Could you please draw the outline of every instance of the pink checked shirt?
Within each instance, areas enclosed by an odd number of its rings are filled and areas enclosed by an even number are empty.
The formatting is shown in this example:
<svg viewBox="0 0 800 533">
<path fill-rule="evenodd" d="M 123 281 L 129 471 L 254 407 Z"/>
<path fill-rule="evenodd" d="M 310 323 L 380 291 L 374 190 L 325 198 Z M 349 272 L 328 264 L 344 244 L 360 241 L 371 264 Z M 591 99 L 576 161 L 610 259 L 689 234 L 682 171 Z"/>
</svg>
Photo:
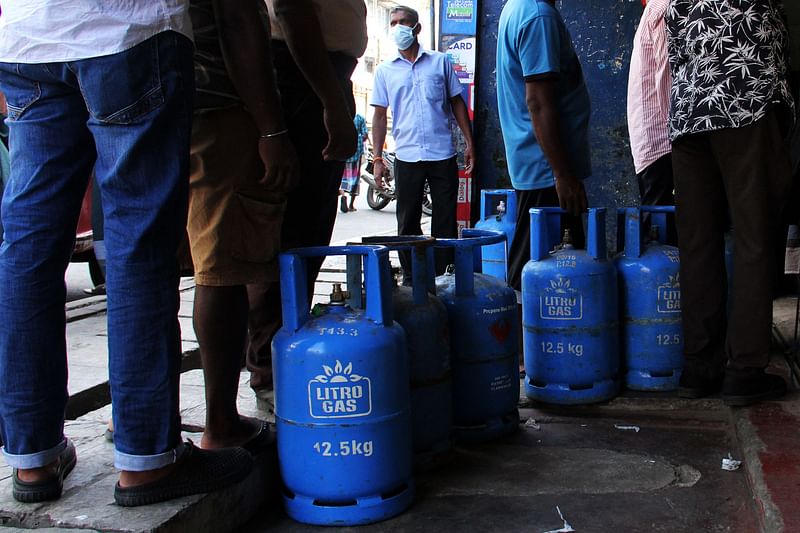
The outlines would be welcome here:
<svg viewBox="0 0 800 533">
<path fill-rule="evenodd" d="M 668 128 L 668 120 L 671 80 L 668 58 L 666 29 L 664 17 L 670 0 L 649 0 L 645 8 L 638 28 L 635 35 L 629 73 L 627 103 L 627 116 L 631 148 L 636 174 L 640 173 L 659 158 L 671 151 Z"/>
</svg>

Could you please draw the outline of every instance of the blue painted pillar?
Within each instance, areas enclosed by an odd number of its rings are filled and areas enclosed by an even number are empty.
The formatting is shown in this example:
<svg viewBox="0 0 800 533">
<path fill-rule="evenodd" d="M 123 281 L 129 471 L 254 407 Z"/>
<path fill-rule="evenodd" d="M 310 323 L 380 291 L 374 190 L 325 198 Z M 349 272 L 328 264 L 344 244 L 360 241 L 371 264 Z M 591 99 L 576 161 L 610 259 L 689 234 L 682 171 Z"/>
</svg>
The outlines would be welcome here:
<svg viewBox="0 0 800 533">
<path fill-rule="evenodd" d="M 626 118 L 627 80 L 634 33 L 643 10 L 640 0 L 561 0 L 556 3 L 569 29 L 578 56 L 581 62 L 592 102 L 592 113 L 590 127 L 593 175 L 586 183 L 591 207 L 614 207 L 638 204 L 638 191 L 630 152 Z M 479 58 L 477 78 L 477 107 L 475 111 L 477 158 L 476 176 L 480 177 L 479 188 L 510 187 L 506 165 L 504 147 L 497 114 L 495 60 L 499 16 L 506 0 L 484 0 L 479 21 Z"/>
</svg>

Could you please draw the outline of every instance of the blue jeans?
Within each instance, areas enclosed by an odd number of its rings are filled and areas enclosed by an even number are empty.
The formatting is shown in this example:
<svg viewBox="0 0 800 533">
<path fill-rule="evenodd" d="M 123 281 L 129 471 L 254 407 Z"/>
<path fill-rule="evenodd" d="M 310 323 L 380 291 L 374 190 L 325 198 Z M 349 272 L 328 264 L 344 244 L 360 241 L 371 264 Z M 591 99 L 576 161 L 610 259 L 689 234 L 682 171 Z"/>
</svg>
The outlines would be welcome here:
<svg viewBox="0 0 800 533">
<path fill-rule="evenodd" d="M 64 446 L 63 423 L 67 394 L 64 275 L 70 256 L 81 203 L 93 166 L 102 195 L 106 240 L 109 371 L 115 429 L 115 464 L 120 470 L 139 471 L 154 469 L 172 463 L 180 440 L 178 391 L 180 356 L 176 252 L 185 228 L 193 87 L 192 43 L 176 32 L 163 32 L 128 50 L 116 54 L 77 61 L 40 64 L 0 64 L 0 88 L 8 99 L 12 172 L 1 203 L 6 240 L 0 246 L 0 426 L 7 463 L 16 468 L 33 468 L 52 462 Z"/>
<path fill-rule="evenodd" d="M 8 152 L 6 146 L 0 141 L 0 199 L 5 187 L 5 182 L 10 171 L 8 159 Z M 3 233 L 2 218 L 1 220 L 2 212 L 0 206 L 0 243 L 3 239 L 2 234 Z M 0 114 L 0 121 L 4 121 L 4 116 Z M 3 127 L 0 123 L 0 128 Z"/>
</svg>

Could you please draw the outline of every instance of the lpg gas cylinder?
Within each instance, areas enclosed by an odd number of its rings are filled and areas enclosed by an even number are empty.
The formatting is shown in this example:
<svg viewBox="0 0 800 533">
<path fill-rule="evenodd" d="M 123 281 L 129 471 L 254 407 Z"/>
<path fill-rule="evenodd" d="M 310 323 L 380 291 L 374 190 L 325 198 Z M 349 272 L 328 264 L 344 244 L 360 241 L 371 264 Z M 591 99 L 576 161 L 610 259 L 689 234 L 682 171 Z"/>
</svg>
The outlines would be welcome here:
<svg viewBox="0 0 800 533">
<path fill-rule="evenodd" d="M 507 254 L 513 240 L 516 227 L 517 208 L 515 189 L 490 189 L 481 191 L 481 206 L 480 219 L 475 226 L 478 229 L 498 231 L 506 235 L 506 242 L 485 246 L 482 250 L 482 273 L 507 281 Z"/>
<path fill-rule="evenodd" d="M 410 250 L 412 261 L 412 286 L 395 286 L 392 292 L 392 306 L 393 318 L 402 326 L 406 333 L 409 354 L 412 430 L 415 468 L 427 469 L 437 465 L 453 448 L 452 429 L 453 414 L 452 399 L 452 378 L 450 364 L 450 338 L 447 313 L 445 306 L 435 293 L 433 254 L 434 239 L 422 236 L 403 236 L 391 237 L 363 237 L 363 244 L 383 245 L 392 250 Z M 351 255 L 348 259 L 348 285 L 357 286 L 360 275 L 360 258 Z"/>
<path fill-rule="evenodd" d="M 677 389 L 683 364 L 679 269 L 679 253 L 676 247 L 666 245 L 661 241 L 666 235 L 658 229 L 666 224 L 658 224 L 669 213 L 674 213 L 674 207 L 662 206 L 644 206 L 624 210 L 624 250 L 615 262 L 617 268 L 620 293 L 621 346 L 623 357 L 623 384 L 630 389 L 646 391 L 668 391 Z M 650 213 L 651 225 L 647 242 L 642 242 L 642 212 Z M 618 249 L 623 247 L 619 242 Z"/>
<path fill-rule="evenodd" d="M 531 209 L 531 258 L 522 271 L 523 339 L 526 376 L 525 381 L 526 395 L 532 399 L 553 404 L 582 404 L 609 400 L 619 391 L 618 310 L 617 276 L 612 263 L 607 258 L 605 235 L 605 209 L 590 209 L 588 215 L 587 250 L 577 250 L 572 245 L 569 230 L 565 231 L 563 243 L 558 249 L 548 228 L 560 230 L 560 216 L 564 211 L 557 208 Z"/>
<path fill-rule="evenodd" d="M 497 231 L 464 229 L 461 239 L 439 239 L 436 244 L 455 249 L 455 269 L 436 278 L 437 293 L 447 307 L 451 334 L 451 351 L 453 372 L 454 428 L 457 440 L 468 442 L 486 441 L 517 430 L 519 422 L 517 405 L 519 400 L 519 324 L 515 292 L 504 282 L 492 276 L 474 273 L 474 255 L 482 246 L 504 242 L 505 236 Z"/>
<path fill-rule="evenodd" d="M 280 468 L 285 488 L 284 503 L 288 515 L 297 521 L 320 525 L 341 525 L 364 524 L 386 519 L 403 511 L 410 505 L 413 495 L 408 359 L 405 334 L 401 326 L 392 320 L 387 248 L 371 246 L 299 248 L 280 255 L 283 326 L 272 343 L 277 437 Z M 309 258 L 353 254 L 365 256 L 366 305 L 364 310 L 347 307 L 345 293 L 335 286 L 329 305 L 318 305 L 310 314 L 306 280 L 306 263 Z"/>
</svg>

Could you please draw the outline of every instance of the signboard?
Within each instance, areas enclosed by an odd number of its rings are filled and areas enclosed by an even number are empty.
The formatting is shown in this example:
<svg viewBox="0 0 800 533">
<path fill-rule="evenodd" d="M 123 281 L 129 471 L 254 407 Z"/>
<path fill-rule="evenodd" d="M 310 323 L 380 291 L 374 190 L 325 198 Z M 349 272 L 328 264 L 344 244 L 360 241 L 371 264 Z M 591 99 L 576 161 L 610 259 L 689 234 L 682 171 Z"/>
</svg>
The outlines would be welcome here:
<svg viewBox="0 0 800 533">
<path fill-rule="evenodd" d="M 440 40 L 438 48 L 447 54 L 461 83 L 463 97 L 466 104 L 470 120 L 473 121 L 475 104 L 475 89 L 477 58 L 477 24 L 478 0 L 440 0 Z M 453 128 L 459 155 L 459 190 L 457 208 L 457 223 L 459 228 L 470 227 L 473 192 L 476 181 L 472 175 L 465 175 L 462 155 L 464 146 L 464 139 L 454 124 Z"/>
<path fill-rule="evenodd" d="M 460 35 L 475 35 L 477 30 L 477 0 L 443 0 L 442 4 L 441 19 L 441 34 Z"/>
<path fill-rule="evenodd" d="M 469 37 L 457 41 L 451 44 L 447 50 L 447 54 L 454 66 L 454 69 L 461 83 L 468 85 L 474 83 L 476 62 L 476 56 L 475 51 L 476 41 L 476 37 Z"/>
</svg>

